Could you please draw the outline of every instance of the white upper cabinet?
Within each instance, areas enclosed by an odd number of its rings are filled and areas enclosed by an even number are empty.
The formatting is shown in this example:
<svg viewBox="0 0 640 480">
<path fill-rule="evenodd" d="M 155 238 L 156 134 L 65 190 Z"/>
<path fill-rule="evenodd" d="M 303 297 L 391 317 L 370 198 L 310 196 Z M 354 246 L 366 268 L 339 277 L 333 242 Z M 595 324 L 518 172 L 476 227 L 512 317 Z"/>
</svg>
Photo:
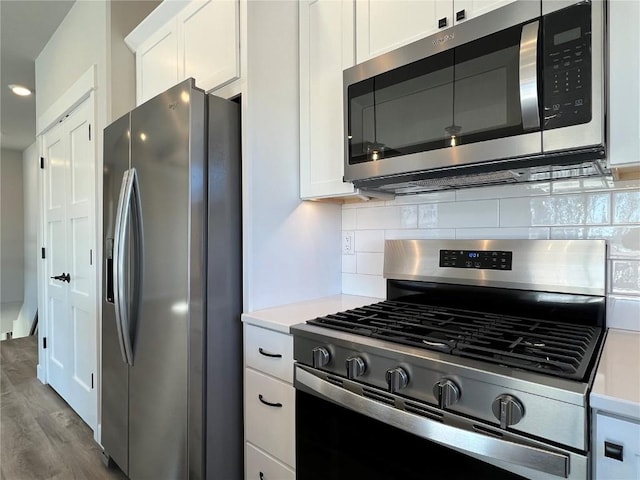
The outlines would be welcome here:
<svg viewBox="0 0 640 480">
<path fill-rule="evenodd" d="M 608 2 L 609 12 L 609 119 L 608 152 L 609 163 L 611 167 L 640 167 L 640 32 L 637 27 L 640 22 L 640 2 L 632 1 L 615 0 Z"/>
<path fill-rule="evenodd" d="M 467 20 L 494 10 L 516 0 L 423 0 L 419 1 L 411 0 L 356 0 L 356 38 L 357 62 L 360 63 L 379 55 Z"/>
<path fill-rule="evenodd" d="M 176 84 L 181 78 L 178 61 L 178 41 L 174 20 L 160 28 L 140 45 L 136 53 L 136 92 L 137 104 L 140 104 Z"/>
<path fill-rule="evenodd" d="M 353 184 L 343 182 L 344 162 L 343 82 L 342 71 L 354 65 L 354 0 L 304 0 L 299 3 L 300 45 L 300 196 L 304 199 L 351 195 L 355 193 Z"/>
<path fill-rule="evenodd" d="M 188 77 L 196 78 L 196 85 L 207 92 L 232 82 L 240 77 L 239 30 L 240 26 L 239 11 L 239 0 L 209 0 L 169 1 L 165 0 L 137 27 L 125 39 L 128 46 L 136 53 L 137 103 L 140 104 Z"/>
<path fill-rule="evenodd" d="M 218 88 L 239 78 L 240 67 L 239 50 L 239 2 L 235 0 L 199 0 L 192 3 L 179 14 L 178 21 L 178 29 L 180 33 L 178 45 L 181 53 L 183 74 L 184 78 L 194 77 L 197 81 L 197 85 L 207 91 Z"/>
</svg>

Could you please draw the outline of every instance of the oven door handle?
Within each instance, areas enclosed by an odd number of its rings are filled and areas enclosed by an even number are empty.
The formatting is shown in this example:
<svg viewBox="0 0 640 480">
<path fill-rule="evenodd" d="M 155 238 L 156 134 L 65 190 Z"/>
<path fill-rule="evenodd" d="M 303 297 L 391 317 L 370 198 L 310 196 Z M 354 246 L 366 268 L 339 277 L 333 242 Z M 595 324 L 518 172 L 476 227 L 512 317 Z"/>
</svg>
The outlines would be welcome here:
<svg viewBox="0 0 640 480">
<path fill-rule="evenodd" d="M 540 120 L 538 96 L 538 84 L 537 80 L 538 72 L 537 64 L 538 58 L 538 42 L 539 20 L 525 25 L 522 28 L 519 52 L 519 82 L 522 123 L 524 130 L 539 129 L 540 125 Z"/>
<path fill-rule="evenodd" d="M 296 367 L 295 372 L 295 387 L 382 422 L 418 436 L 464 453 L 473 454 L 525 467 L 564 478 L 569 477 L 569 457 L 564 454 L 487 436 L 427 419 L 361 396 L 323 380 L 302 368 Z"/>
</svg>

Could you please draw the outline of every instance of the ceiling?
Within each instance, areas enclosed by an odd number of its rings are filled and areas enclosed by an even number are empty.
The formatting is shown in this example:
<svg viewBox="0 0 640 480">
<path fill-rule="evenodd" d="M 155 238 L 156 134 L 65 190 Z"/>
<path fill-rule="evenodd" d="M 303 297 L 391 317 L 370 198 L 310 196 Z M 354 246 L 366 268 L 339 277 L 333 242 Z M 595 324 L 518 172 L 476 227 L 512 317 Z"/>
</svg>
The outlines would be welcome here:
<svg viewBox="0 0 640 480">
<path fill-rule="evenodd" d="M 0 0 L 0 128 L 1 132 L 0 145 L 3 148 L 22 151 L 35 141 L 36 116 L 35 101 L 35 94 L 25 97 L 18 97 L 8 88 L 8 84 L 21 84 L 35 91 L 35 60 L 76 0 Z"/>
</svg>

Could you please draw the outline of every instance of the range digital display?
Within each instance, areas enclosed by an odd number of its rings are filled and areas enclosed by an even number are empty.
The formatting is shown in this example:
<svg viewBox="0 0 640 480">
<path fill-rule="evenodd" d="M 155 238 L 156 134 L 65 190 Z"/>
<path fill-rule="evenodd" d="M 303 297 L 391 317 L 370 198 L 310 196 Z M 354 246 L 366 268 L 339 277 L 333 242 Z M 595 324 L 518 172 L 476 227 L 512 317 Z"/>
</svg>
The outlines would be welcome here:
<svg viewBox="0 0 640 480">
<path fill-rule="evenodd" d="M 474 269 L 512 270 L 512 251 L 494 251 L 462 250 L 440 250 L 440 258 L 439 267 Z"/>
</svg>

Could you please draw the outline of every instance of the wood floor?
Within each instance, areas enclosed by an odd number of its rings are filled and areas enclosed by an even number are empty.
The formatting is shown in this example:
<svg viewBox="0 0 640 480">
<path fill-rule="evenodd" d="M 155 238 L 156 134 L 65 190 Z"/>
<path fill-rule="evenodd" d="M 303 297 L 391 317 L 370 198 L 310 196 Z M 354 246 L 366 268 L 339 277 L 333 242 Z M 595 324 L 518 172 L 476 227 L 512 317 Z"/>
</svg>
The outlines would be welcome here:
<svg viewBox="0 0 640 480">
<path fill-rule="evenodd" d="M 44 479 L 67 480 L 76 479 L 80 480 L 123 479 L 127 478 L 119 471 L 107 469 L 101 462 L 100 448 L 93 439 L 93 432 L 54 390 L 38 381 L 36 377 L 37 352 L 36 337 L 25 337 L 0 342 L 0 476 L 2 480 L 37 480 Z"/>
</svg>

